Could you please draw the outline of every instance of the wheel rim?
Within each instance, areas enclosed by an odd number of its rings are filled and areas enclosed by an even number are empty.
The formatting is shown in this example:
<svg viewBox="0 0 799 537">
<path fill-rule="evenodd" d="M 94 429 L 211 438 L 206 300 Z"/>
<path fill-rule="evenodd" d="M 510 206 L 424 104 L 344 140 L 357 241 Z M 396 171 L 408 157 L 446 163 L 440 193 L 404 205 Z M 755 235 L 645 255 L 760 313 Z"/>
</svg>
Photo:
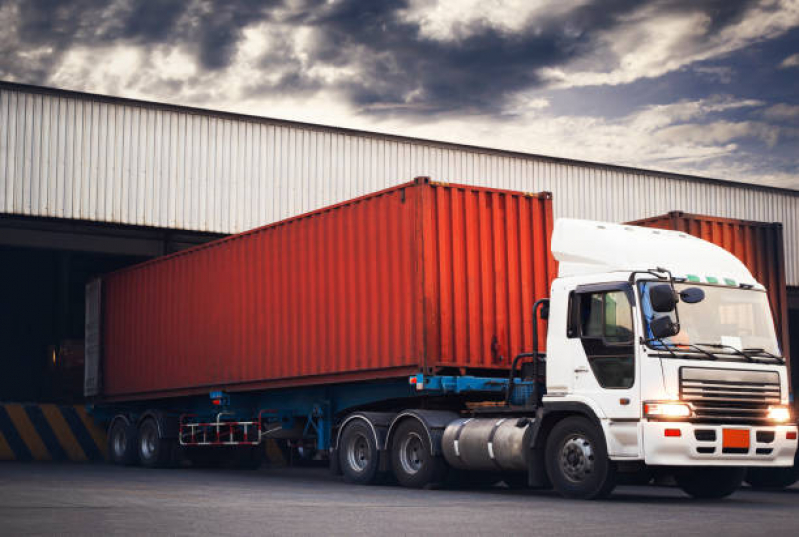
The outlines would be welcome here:
<svg viewBox="0 0 799 537">
<path fill-rule="evenodd" d="M 117 429 L 113 437 L 113 447 L 115 455 L 118 459 L 124 457 L 127 445 L 127 440 L 125 432 L 121 429 Z"/>
<path fill-rule="evenodd" d="M 418 434 L 411 432 L 401 441 L 399 452 L 399 460 L 403 470 L 407 474 L 411 475 L 415 474 L 421 470 L 424 464 L 424 444 L 421 438 Z"/>
<path fill-rule="evenodd" d="M 141 441 L 140 445 L 143 458 L 150 459 L 154 456 L 156 450 L 157 434 L 153 427 L 145 427 L 141 434 Z"/>
<path fill-rule="evenodd" d="M 347 447 L 347 460 L 350 467 L 357 472 L 363 472 L 369 466 L 371 459 L 371 451 L 369 443 L 365 435 L 361 433 L 356 433 L 350 441 Z"/>
<path fill-rule="evenodd" d="M 566 439 L 560 453 L 560 465 L 564 476 L 572 482 L 577 483 L 585 481 L 594 471 L 594 464 L 595 458 L 593 449 L 590 442 L 585 436 L 578 434 L 573 434 Z"/>
</svg>

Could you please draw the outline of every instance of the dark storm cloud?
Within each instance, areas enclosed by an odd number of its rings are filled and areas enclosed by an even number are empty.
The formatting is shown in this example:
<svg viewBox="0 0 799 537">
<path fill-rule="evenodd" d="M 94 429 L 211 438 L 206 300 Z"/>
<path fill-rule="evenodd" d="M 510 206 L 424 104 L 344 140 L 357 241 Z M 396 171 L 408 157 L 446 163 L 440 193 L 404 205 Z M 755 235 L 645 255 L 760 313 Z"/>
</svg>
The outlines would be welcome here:
<svg viewBox="0 0 799 537">
<path fill-rule="evenodd" d="M 148 0 L 111 3 L 99 0 L 0 0 L 0 7 L 17 9 L 19 22 L 14 43 L 0 41 L 4 47 L 17 47 L 0 57 L 0 71 L 26 82 L 45 83 L 64 52 L 74 45 L 93 46 L 127 43 L 143 46 L 178 45 L 193 54 L 206 72 L 221 71 L 231 64 L 245 26 L 264 21 L 276 22 L 276 10 L 280 9 L 280 25 L 314 28 L 310 57 L 301 62 L 290 45 L 291 32 L 273 35 L 272 47 L 262 59 L 263 72 L 280 67 L 280 76 L 266 82 L 256 73 L 246 91 L 264 94 L 320 90 L 322 82 L 307 73 L 307 67 L 316 65 L 354 67 L 359 76 L 335 83 L 333 89 L 344 95 L 350 102 L 370 112 L 419 113 L 458 111 L 499 112 L 515 92 L 541 86 L 537 73 L 541 67 L 558 67 L 590 55 L 597 34 L 618 27 L 635 10 L 647 5 L 661 13 L 705 12 L 712 20 L 707 36 L 739 21 L 757 0 L 671 0 L 667 1 L 603 0 L 556 15 L 539 17 L 520 32 L 509 33 L 483 22 L 475 22 L 449 40 L 436 40 L 423 35 L 418 24 L 402 17 L 408 1 L 308 0 L 301 2 L 233 0 L 219 2 Z M 52 49 L 31 59 L 14 53 L 45 46 Z M 611 68 L 616 58 L 609 56 L 606 60 Z"/>
<path fill-rule="evenodd" d="M 210 70 L 223 68 L 228 65 L 243 28 L 249 24 L 267 18 L 269 9 L 282 1 L 242 0 L 218 2 L 188 2 L 177 0 L 140 0 L 112 3 L 101 0 L 22 0 L 16 3 L 20 18 L 19 30 L 20 46 L 32 44 L 49 44 L 55 47 L 54 56 L 71 45 L 102 45 L 117 42 L 126 42 L 143 45 L 158 44 L 185 44 L 194 50 L 203 67 Z"/>
</svg>

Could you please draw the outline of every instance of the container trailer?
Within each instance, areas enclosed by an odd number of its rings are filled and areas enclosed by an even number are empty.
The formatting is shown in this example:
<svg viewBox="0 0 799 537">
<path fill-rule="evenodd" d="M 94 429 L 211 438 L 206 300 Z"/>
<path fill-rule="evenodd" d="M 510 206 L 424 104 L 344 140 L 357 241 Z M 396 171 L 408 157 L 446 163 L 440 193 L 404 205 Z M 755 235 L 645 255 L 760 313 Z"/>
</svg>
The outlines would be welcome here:
<svg viewBox="0 0 799 537">
<path fill-rule="evenodd" d="M 401 486 L 424 487 L 445 483 L 505 481 L 510 486 L 552 487 L 568 498 L 606 497 L 620 479 L 656 470 L 673 474 L 681 488 L 694 497 L 724 497 L 738 489 L 746 467 L 790 467 L 797 447 L 797 427 L 791 422 L 787 375 L 764 288 L 738 259 L 723 249 L 686 233 L 566 219 L 552 223 L 551 196 L 439 183 L 421 177 L 409 183 L 108 274 L 86 286 L 86 392 L 93 414 L 108 423 L 109 456 L 114 463 L 164 466 L 183 458 L 201 466 L 227 460 L 244 467 L 258 467 L 265 440 L 280 439 L 314 449 L 351 483 L 372 484 L 392 473 Z"/>
</svg>

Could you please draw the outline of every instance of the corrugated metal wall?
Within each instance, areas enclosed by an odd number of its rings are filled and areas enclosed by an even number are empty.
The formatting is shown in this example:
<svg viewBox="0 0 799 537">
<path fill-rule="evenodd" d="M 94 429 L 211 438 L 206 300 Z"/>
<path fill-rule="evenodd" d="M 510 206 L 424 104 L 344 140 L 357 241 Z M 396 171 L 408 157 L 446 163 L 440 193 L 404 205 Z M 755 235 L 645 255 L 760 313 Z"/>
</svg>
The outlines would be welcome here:
<svg viewBox="0 0 799 537">
<path fill-rule="evenodd" d="M 653 216 L 673 210 L 751 220 L 783 222 L 785 231 L 786 269 L 788 285 L 799 285 L 799 194 L 707 182 L 689 178 L 529 156 L 277 122 L 52 91 L 41 91 L 0 83 L 0 212 L 229 233 L 241 231 L 411 180 L 414 176 L 427 175 L 437 180 L 535 192 L 548 190 L 554 193 L 555 217 L 566 216 L 621 222 Z"/>
</svg>

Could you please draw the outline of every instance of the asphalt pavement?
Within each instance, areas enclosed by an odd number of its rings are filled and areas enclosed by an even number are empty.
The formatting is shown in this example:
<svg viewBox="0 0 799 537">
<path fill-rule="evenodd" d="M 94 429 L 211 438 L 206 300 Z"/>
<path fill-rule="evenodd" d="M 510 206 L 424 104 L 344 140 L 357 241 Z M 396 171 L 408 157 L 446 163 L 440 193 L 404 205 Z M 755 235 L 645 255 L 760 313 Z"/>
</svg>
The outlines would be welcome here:
<svg viewBox="0 0 799 537">
<path fill-rule="evenodd" d="M 500 488 L 476 490 L 411 490 L 393 486 L 353 486 L 319 468 L 264 468 L 259 471 L 182 469 L 153 470 L 96 464 L 32 464 L 0 462 L 0 535 L 61 534 L 129 534 L 318 535 L 471 534 L 564 536 L 757 535 L 772 531 L 775 536 L 799 534 L 799 486 L 781 492 L 763 492 L 744 489 L 722 501 L 695 501 L 672 487 L 619 487 L 609 500 L 593 502 L 563 500 L 553 492 L 517 491 Z"/>
</svg>

